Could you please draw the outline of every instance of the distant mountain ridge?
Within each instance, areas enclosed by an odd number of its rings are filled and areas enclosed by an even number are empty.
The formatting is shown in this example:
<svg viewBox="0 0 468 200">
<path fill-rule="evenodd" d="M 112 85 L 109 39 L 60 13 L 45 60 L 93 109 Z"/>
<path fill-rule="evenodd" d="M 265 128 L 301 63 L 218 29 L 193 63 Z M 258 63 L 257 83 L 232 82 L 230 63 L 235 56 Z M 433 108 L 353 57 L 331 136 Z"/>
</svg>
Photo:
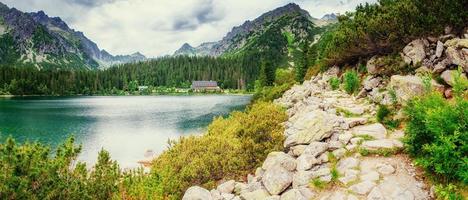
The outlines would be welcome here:
<svg viewBox="0 0 468 200">
<path fill-rule="evenodd" d="M 183 44 L 182 47 L 175 51 L 174 55 L 209 56 L 220 56 L 239 52 L 245 50 L 250 44 L 255 43 L 258 38 L 267 33 L 270 34 L 273 32 L 278 33 L 277 30 L 268 32 L 273 28 L 277 28 L 281 33 L 279 34 L 288 34 L 293 37 L 296 47 L 305 40 L 313 38 L 313 36 L 319 32 L 317 28 L 325 26 L 336 21 L 336 14 L 325 15 L 323 19 L 318 19 L 311 17 L 309 13 L 296 4 L 291 3 L 263 14 L 252 21 L 248 20 L 239 26 L 233 27 L 233 29 L 224 36 L 222 40 L 215 42 L 202 43 L 200 46 L 194 47 L 187 43 Z M 262 46 L 257 44 L 257 47 Z"/>
<path fill-rule="evenodd" d="M 45 68 L 93 69 L 105 68 L 114 64 L 118 64 L 146 60 L 145 56 L 138 52 L 132 55 L 114 56 L 103 50 L 99 49 L 96 43 L 87 38 L 82 32 L 71 29 L 60 17 L 50 17 L 42 11 L 29 13 L 22 12 L 14 8 L 10 8 L 0 2 L 0 40 L 4 42 L 0 47 L 0 64 L 7 65 L 24 66 L 34 66 L 40 69 Z"/>
</svg>

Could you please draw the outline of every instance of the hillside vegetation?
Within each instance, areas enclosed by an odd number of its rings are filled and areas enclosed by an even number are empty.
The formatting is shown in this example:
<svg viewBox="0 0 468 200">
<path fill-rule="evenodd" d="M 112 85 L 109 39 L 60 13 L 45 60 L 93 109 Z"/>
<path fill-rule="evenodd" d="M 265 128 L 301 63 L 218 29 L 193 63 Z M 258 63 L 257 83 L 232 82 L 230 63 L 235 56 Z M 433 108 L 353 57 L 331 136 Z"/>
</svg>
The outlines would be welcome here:
<svg viewBox="0 0 468 200">
<path fill-rule="evenodd" d="M 419 37 L 433 35 L 438 35 L 443 33 L 446 26 L 451 26 L 457 32 L 461 32 L 465 27 L 468 20 L 468 3 L 458 0 L 436 0 L 432 1 L 426 0 L 381 0 L 376 4 L 366 4 L 358 6 L 355 12 L 346 13 L 345 15 L 339 16 L 339 23 L 324 35 L 314 48 L 317 52 L 312 52 L 311 58 L 316 65 L 315 67 L 349 64 L 353 64 L 376 54 L 387 54 L 399 51 L 409 42 Z"/>
<path fill-rule="evenodd" d="M 14 73 L 26 80 L 23 87 L 35 85 L 34 80 L 39 77 L 44 81 L 49 81 L 44 87 L 52 89 L 63 87 L 56 85 L 69 82 L 70 86 L 63 86 L 64 92 L 69 87 L 73 88 L 72 93 L 86 93 L 81 90 L 87 87 L 90 91 L 110 90 L 114 87 L 124 90 L 128 81 L 137 80 L 147 84 L 171 84 L 178 86 L 189 78 L 198 78 L 219 80 L 227 87 L 235 87 L 240 75 L 250 76 L 247 80 L 256 92 L 256 101 L 244 112 L 234 112 L 229 117 L 215 119 L 204 135 L 184 137 L 170 143 L 169 148 L 151 162 L 151 173 L 144 173 L 142 169 L 123 173 L 104 150 L 100 153 L 98 163 L 90 170 L 75 160 L 80 148 L 75 146 L 72 139 L 60 147 L 54 156 L 48 147 L 40 144 L 16 144 L 10 139 L 0 146 L 0 198 L 15 199 L 180 199 L 187 188 L 194 185 L 200 185 L 210 189 L 215 187 L 219 181 L 230 179 L 245 180 L 245 175 L 254 171 L 271 151 L 283 151 L 285 121 L 289 119 L 284 109 L 272 103 L 273 99 L 278 98 L 303 76 L 292 70 L 273 67 L 276 59 L 267 57 L 256 61 L 253 57 L 244 57 L 243 66 L 257 65 L 257 68 L 231 68 L 232 64 L 239 61 L 237 57 L 211 58 L 175 57 L 131 65 L 127 65 L 100 72 L 68 72 L 62 71 L 47 73 L 9 68 L 3 71 L 3 86 L 10 88 L 13 81 L 6 73 Z M 468 21 L 468 10 L 465 0 L 412 0 L 382 0 L 377 4 L 358 5 L 356 11 L 339 17 L 339 23 L 331 27 L 320 40 L 306 49 L 305 66 L 309 66 L 309 75 L 336 65 L 345 66 L 358 66 L 373 55 L 382 54 L 396 55 L 409 41 L 422 36 L 439 35 L 446 26 L 451 26 L 455 32 L 460 32 Z M 466 83 L 455 83 L 453 87 L 455 98 L 447 100 L 438 95 L 429 94 L 409 101 L 408 105 L 397 105 L 391 102 L 388 109 L 396 109 L 400 106 L 404 107 L 407 136 L 405 142 L 407 152 L 434 178 L 434 182 L 442 184 L 436 190 L 439 199 L 464 199 L 458 192 L 466 188 L 468 159 L 467 154 L 467 97 L 459 93 L 466 90 Z M 334 89 L 344 88 L 348 93 L 357 95 L 366 70 L 358 68 L 345 72 L 342 85 L 340 79 L 336 77 L 325 84 L 332 84 Z M 380 108 L 378 120 L 383 122 L 398 111 Z M 333 112 L 348 117 L 353 117 L 353 113 L 344 109 Z M 276 36 L 282 45 L 293 39 L 287 34 L 281 38 Z M 362 154 L 375 154 L 390 155 L 392 151 L 378 152 L 362 151 Z M 284 52 L 273 46 L 271 57 Z M 168 73 L 168 79 L 153 78 L 162 73 Z M 176 69 L 180 63 L 190 63 L 187 68 Z M 395 91 L 387 91 L 392 101 L 396 98 Z M 322 183 L 318 179 L 310 184 L 319 187 Z M 336 166 L 336 157 L 326 156 L 331 161 Z M 329 176 L 335 183 L 340 174 Z M 360 143 L 373 139 L 368 134 Z M 221 64 L 223 70 L 218 70 L 213 63 Z M 76 84 L 72 78 L 86 81 Z M 273 42 L 275 38 L 263 38 Z M 404 70 L 409 65 L 402 65 Z M 398 122 L 392 127 L 399 127 Z"/>
</svg>

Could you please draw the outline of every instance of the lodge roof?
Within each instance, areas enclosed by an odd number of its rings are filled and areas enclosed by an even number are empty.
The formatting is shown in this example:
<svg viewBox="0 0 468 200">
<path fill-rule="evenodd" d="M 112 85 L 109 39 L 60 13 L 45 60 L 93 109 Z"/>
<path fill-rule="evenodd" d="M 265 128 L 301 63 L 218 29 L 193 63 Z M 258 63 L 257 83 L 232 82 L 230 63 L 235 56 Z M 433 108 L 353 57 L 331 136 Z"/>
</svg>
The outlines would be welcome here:
<svg viewBox="0 0 468 200">
<path fill-rule="evenodd" d="M 192 87 L 198 88 L 203 87 L 218 87 L 218 85 L 216 81 L 192 81 Z"/>
</svg>

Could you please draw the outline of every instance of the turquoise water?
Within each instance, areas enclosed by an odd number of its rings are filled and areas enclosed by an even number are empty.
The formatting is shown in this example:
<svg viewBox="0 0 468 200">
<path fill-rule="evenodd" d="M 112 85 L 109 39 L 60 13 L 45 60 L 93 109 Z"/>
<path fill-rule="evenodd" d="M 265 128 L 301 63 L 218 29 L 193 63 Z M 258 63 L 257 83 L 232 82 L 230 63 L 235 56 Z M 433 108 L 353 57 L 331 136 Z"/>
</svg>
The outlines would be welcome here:
<svg viewBox="0 0 468 200">
<path fill-rule="evenodd" d="M 176 139 L 182 135 L 202 133 L 215 116 L 226 115 L 233 110 L 243 110 L 250 100 L 250 96 L 207 95 L 209 96 L 140 96 L 118 97 L 35 97 L 0 99 L 0 137 L 2 141 L 10 135 L 19 142 L 32 141 L 38 141 L 49 144 L 54 147 L 61 143 L 73 134 L 77 142 L 83 145 L 83 150 L 78 159 L 92 165 L 96 162 L 98 151 L 103 148 L 110 152 L 113 159 L 117 160 L 122 168 L 131 168 L 139 166 L 138 161 L 147 160 L 164 150 L 167 146 L 168 139 Z"/>
</svg>

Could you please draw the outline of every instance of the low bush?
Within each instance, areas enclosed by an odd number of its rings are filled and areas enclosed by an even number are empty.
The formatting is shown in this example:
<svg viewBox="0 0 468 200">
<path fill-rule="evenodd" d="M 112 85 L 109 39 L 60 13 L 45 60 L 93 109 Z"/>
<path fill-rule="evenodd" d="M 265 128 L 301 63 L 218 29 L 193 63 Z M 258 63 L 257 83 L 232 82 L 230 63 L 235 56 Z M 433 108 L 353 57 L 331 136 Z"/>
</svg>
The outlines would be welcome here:
<svg viewBox="0 0 468 200">
<path fill-rule="evenodd" d="M 281 85 L 275 86 L 269 86 L 263 87 L 255 92 L 254 96 L 253 97 L 253 101 L 257 101 L 270 102 L 274 100 L 275 99 L 279 98 L 288 90 L 295 84 L 292 83 L 286 83 Z"/>
<path fill-rule="evenodd" d="M 332 90 L 336 90 L 338 89 L 340 84 L 340 80 L 336 77 L 332 77 L 329 81 L 330 87 L 331 85 Z"/>
<path fill-rule="evenodd" d="M 49 147 L 38 143 L 27 143 L 19 145 L 13 139 L 8 138 L 4 144 L 0 144 L 0 199 L 93 199 L 104 200 L 113 198 L 118 190 L 118 185 L 121 174 L 118 166 L 115 162 L 110 160 L 108 152 L 102 150 L 99 154 L 97 164 L 89 172 L 84 163 L 75 163 L 77 156 L 81 150 L 81 147 L 75 146 L 73 138 L 68 140 L 56 150 L 55 155 L 52 154 Z"/>
<path fill-rule="evenodd" d="M 345 72 L 343 76 L 344 89 L 347 93 L 352 94 L 356 92 L 359 88 L 360 83 L 358 75 L 356 71 L 351 70 L 346 72 Z"/>
<path fill-rule="evenodd" d="M 283 133 L 284 129 L 281 124 L 288 118 L 283 109 L 271 103 L 262 102 L 255 104 L 245 112 L 234 112 L 227 118 L 217 118 L 208 128 L 208 132 L 202 136 L 193 136 L 182 138 L 178 141 L 171 142 L 169 149 L 161 154 L 158 158 L 154 160 L 151 175 L 153 182 L 158 182 L 157 190 L 160 192 L 159 197 L 170 199 L 180 199 L 184 191 L 189 187 L 193 185 L 201 185 L 208 188 L 214 187 L 217 181 L 224 178 L 231 179 L 239 179 L 251 172 L 263 162 L 269 152 L 281 150 L 284 139 Z"/>
<path fill-rule="evenodd" d="M 422 97 L 409 101 L 404 110 L 408 118 L 408 122 L 406 128 L 406 134 L 405 143 L 409 154 L 416 158 L 416 163 L 420 165 L 433 174 L 440 180 L 445 183 L 455 180 L 468 184 L 468 100 L 459 96 L 452 101 L 447 101 L 439 93 L 431 93 Z"/>
<path fill-rule="evenodd" d="M 395 114 L 395 112 L 393 111 L 388 107 L 384 105 L 379 105 L 376 116 L 378 122 L 382 123 L 383 124 L 388 128 L 394 129 L 398 127 L 400 125 L 400 121 L 398 120 L 394 120 L 393 117 Z M 394 107 L 390 107 L 394 110 L 396 109 Z"/>
</svg>

